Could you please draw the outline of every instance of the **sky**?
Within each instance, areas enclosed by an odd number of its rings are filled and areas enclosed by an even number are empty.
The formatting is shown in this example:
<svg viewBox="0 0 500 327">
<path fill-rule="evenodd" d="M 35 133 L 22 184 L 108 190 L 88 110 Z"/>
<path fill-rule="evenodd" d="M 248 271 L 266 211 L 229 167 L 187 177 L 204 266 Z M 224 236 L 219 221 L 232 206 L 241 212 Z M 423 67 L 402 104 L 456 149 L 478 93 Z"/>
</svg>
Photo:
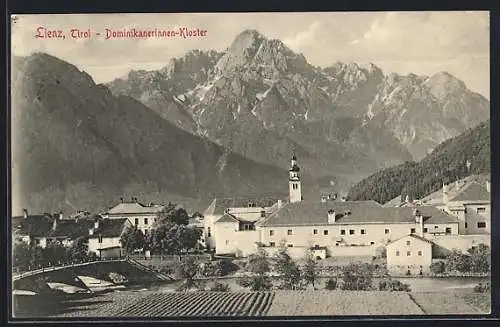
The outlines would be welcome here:
<svg viewBox="0 0 500 327">
<path fill-rule="evenodd" d="M 293 51 L 303 54 L 310 63 L 317 66 L 326 67 L 338 61 L 364 64 L 373 63 L 378 66 L 387 74 L 394 72 L 402 74 L 412 73 L 429 76 L 440 71 L 447 71 L 464 81 L 470 89 L 483 95 L 489 99 L 490 88 L 489 45 L 489 12 L 423 12 L 281 13 L 145 14 L 20 15 L 12 21 L 12 54 L 24 56 L 34 52 L 45 52 L 70 62 L 91 75 L 96 83 L 105 83 L 125 75 L 132 69 L 154 70 L 165 66 L 171 58 L 179 57 L 191 49 L 224 51 L 239 33 L 246 29 L 255 29 L 267 37 L 280 39 Z M 183 27 L 206 30 L 206 36 L 189 38 L 104 39 L 105 29 L 116 30 L 131 29 L 177 29 Z M 51 30 L 64 30 L 65 39 L 35 38 L 39 26 Z M 90 39 L 72 39 L 69 31 L 74 28 L 92 31 L 93 35 Z M 95 32 L 100 32 L 102 36 L 96 36 Z"/>
</svg>

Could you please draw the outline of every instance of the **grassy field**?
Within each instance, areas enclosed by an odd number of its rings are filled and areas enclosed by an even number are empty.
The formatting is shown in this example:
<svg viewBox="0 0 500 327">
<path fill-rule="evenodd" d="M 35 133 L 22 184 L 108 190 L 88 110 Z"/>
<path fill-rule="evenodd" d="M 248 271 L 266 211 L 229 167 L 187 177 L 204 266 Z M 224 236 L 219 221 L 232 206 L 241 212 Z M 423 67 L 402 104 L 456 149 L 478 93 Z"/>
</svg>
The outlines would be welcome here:
<svg viewBox="0 0 500 327">
<path fill-rule="evenodd" d="M 408 293 L 417 305 L 418 304 L 423 310 L 425 314 L 439 315 L 454 314 L 488 314 L 491 310 L 491 294 L 459 292 L 414 292 L 416 293 Z"/>
<path fill-rule="evenodd" d="M 279 316 L 283 315 L 288 316 L 327 315 L 333 316 L 342 315 L 414 315 L 423 314 L 422 310 L 409 298 L 407 293 L 400 292 L 396 293 L 372 291 L 281 291 L 276 293 L 275 299 L 268 313 L 271 316 Z"/>
</svg>

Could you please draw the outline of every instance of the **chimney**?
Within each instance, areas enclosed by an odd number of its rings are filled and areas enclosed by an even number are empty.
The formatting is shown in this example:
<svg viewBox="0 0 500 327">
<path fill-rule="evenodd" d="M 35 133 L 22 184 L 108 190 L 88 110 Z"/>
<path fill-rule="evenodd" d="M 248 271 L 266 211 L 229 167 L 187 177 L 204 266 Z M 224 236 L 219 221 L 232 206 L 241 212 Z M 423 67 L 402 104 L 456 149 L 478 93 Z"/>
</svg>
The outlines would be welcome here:
<svg viewBox="0 0 500 327">
<path fill-rule="evenodd" d="M 58 216 L 56 217 L 54 217 L 52 226 L 52 230 L 55 231 L 57 228 L 57 222 L 59 218 Z"/>
<path fill-rule="evenodd" d="M 326 197 L 325 196 L 321 196 L 321 202 L 324 203 L 326 202 Z"/>
<path fill-rule="evenodd" d="M 328 211 L 328 223 L 330 224 L 335 223 L 336 219 L 336 214 L 335 210 L 331 209 L 329 210 Z"/>
<path fill-rule="evenodd" d="M 63 213 L 64 212 L 60 211 L 58 216 L 60 220 L 62 220 L 64 216 L 63 217 Z"/>
<path fill-rule="evenodd" d="M 342 202 L 346 202 L 346 198 L 344 195 L 341 199 Z"/>
<path fill-rule="evenodd" d="M 490 181 L 486 181 L 486 188 L 488 193 L 491 193 L 491 185 Z"/>
<path fill-rule="evenodd" d="M 94 230 L 95 229 L 91 228 L 89 230 L 89 236 L 92 236 L 94 234 Z"/>
<path fill-rule="evenodd" d="M 122 197 L 120 197 L 120 202 L 123 203 L 124 203 L 124 198 Z"/>
<path fill-rule="evenodd" d="M 460 181 L 456 181 L 455 184 L 455 189 L 458 190 L 460 189 Z"/>
<path fill-rule="evenodd" d="M 28 218 L 28 209 L 24 208 L 23 211 L 23 216 L 24 218 Z"/>
<path fill-rule="evenodd" d="M 279 210 L 282 206 L 282 201 L 280 198 L 277 203 L 279 203 L 277 205 Z"/>
<path fill-rule="evenodd" d="M 99 227 L 99 220 L 95 220 L 94 225 L 94 229 L 96 229 L 96 231 Z"/>
</svg>

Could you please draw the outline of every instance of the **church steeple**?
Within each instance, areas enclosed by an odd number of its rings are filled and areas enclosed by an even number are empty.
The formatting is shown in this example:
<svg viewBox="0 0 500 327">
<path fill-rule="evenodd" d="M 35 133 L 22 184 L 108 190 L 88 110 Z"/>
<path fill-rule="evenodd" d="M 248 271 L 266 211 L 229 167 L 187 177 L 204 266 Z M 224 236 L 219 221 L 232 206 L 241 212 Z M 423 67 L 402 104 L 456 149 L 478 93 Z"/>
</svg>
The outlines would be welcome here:
<svg viewBox="0 0 500 327">
<path fill-rule="evenodd" d="M 290 203 L 299 202 L 302 200 L 301 189 L 301 185 L 300 174 L 299 176 L 300 169 L 297 163 L 297 158 L 295 154 L 292 156 L 291 165 L 289 171 L 289 191 Z"/>
</svg>

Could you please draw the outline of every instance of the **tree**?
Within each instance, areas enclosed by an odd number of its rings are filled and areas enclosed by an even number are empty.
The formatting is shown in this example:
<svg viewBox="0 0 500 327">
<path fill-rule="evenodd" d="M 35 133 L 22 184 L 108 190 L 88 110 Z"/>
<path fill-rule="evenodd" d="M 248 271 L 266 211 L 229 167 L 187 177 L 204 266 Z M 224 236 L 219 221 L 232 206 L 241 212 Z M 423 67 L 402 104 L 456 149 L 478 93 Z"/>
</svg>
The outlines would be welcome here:
<svg viewBox="0 0 500 327">
<path fill-rule="evenodd" d="M 342 269 L 342 290 L 368 290 L 371 288 L 372 284 L 373 267 L 366 263 L 364 264 L 350 264 L 346 266 Z"/>
<path fill-rule="evenodd" d="M 319 271 L 317 262 L 315 259 L 311 249 L 307 249 L 306 251 L 305 258 L 305 265 L 304 265 L 302 274 L 304 279 L 307 284 L 311 284 L 314 290 L 315 288 L 315 284 L 317 280 L 319 275 Z"/>
<path fill-rule="evenodd" d="M 140 249 L 144 247 L 144 235 L 141 230 L 140 230 L 135 226 L 133 227 L 128 227 L 121 236 L 120 239 L 122 247 L 126 249 L 126 251 L 130 253 L 137 249 Z"/>
<path fill-rule="evenodd" d="M 51 241 L 53 242 L 48 242 L 47 246 L 42 250 L 43 262 L 44 265 L 54 266 L 55 265 L 60 265 L 66 262 L 68 258 L 67 248 L 58 241 Z"/>
<path fill-rule="evenodd" d="M 185 291 L 195 286 L 194 278 L 199 271 L 199 266 L 195 259 L 191 257 L 186 257 L 176 268 L 176 275 L 180 278 L 184 279 L 184 282 L 179 289 Z"/>
<path fill-rule="evenodd" d="M 480 244 L 467 250 L 470 256 L 470 271 L 476 273 L 486 273 L 490 272 L 491 268 L 491 251 L 489 246 L 484 244 Z"/>
<path fill-rule="evenodd" d="M 279 289 L 295 289 L 300 286 L 301 278 L 300 270 L 298 266 L 293 260 L 288 253 L 287 248 L 283 246 L 279 249 L 278 253 L 274 257 L 275 264 L 275 269 L 279 276 L 278 278 L 280 282 Z"/>
<path fill-rule="evenodd" d="M 337 287 L 337 279 L 335 278 L 331 278 L 329 279 L 328 279 L 325 285 L 325 289 L 330 290 L 335 290 Z"/>
<path fill-rule="evenodd" d="M 268 257 L 266 252 L 260 247 L 257 253 L 250 255 L 248 261 L 247 269 L 252 275 L 251 277 L 242 281 L 241 285 L 245 287 L 249 287 L 253 291 L 264 291 L 272 289 L 272 283 L 268 275 L 267 275 L 270 270 L 270 265 Z"/>
<path fill-rule="evenodd" d="M 446 256 L 446 270 L 450 272 L 462 272 L 462 273 L 471 271 L 471 261 L 468 255 L 465 254 L 458 250 L 454 249 Z"/>
<path fill-rule="evenodd" d="M 88 237 L 79 237 L 71 244 L 67 251 L 68 251 L 68 259 L 71 261 L 83 261 L 90 258 L 93 255 L 89 255 L 88 250 Z"/>
<path fill-rule="evenodd" d="M 381 258 L 386 258 L 387 256 L 387 251 L 385 246 L 381 246 L 376 249 L 376 257 Z"/>
<path fill-rule="evenodd" d="M 24 242 L 20 242 L 15 244 L 13 250 L 13 266 L 18 267 L 26 268 L 33 264 L 32 259 L 32 248 L 29 244 Z"/>
<path fill-rule="evenodd" d="M 158 218 L 157 223 L 160 225 L 166 222 L 169 222 L 174 224 L 183 225 L 188 225 L 189 221 L 189 216 L 185 209 L 179 208 L 175 205 L 170 202 L 163 210 L 158 213 Z"/>
<path fill-rule="evenodd" d="M 179 254 L 189 249 L 193 249 L 198 246 L 198 242 L 202 234 L 202 231 L 196 228 L 183 225 L 176 224 L 167 221 L 157 226 L 152 230 L 148 239 L 148 245 L 150 249 L 158 253 L 160 250 L 169 253 Z"/>
</svg>

